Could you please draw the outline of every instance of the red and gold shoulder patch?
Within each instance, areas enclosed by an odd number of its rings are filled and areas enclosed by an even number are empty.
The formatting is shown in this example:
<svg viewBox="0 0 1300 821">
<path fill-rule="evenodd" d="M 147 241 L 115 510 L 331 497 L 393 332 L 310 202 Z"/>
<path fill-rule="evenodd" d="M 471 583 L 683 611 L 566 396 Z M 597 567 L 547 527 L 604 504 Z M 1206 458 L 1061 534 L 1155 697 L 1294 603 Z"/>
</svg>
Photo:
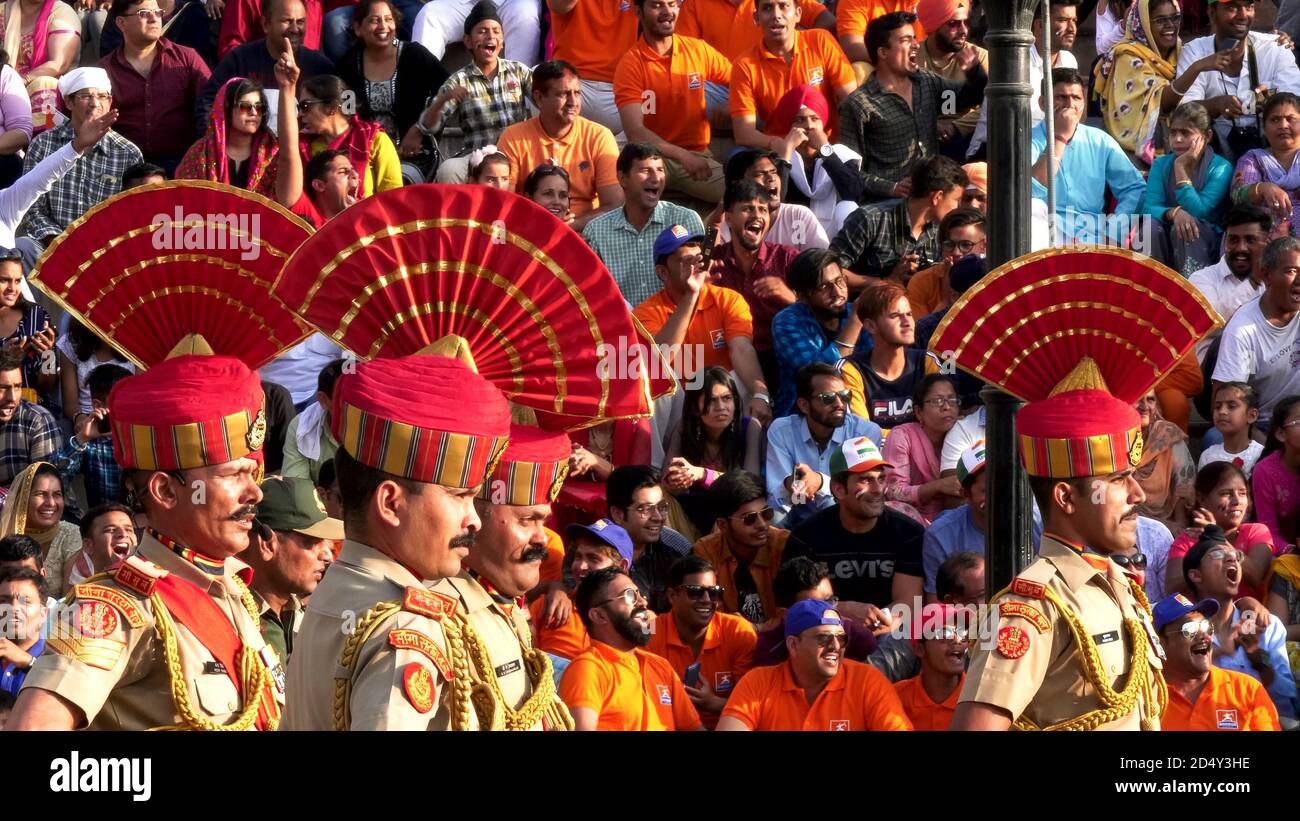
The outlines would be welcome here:
<svg viewBox="0 0 1300 821">
<path fill-rule="evenodd" d="M 100 638 L 51 636 L 46 641 L 46 650 L 71 658 L 86 665 L 109 671 L 113 670 L 126 646 L 125 642 L 107 638 Z"/>
<path fill-rule="evenodd" d="M 434 700 L 434 688 L 433 677 L 427 667 L 413 661 L 404 668 L 403 677 L 403 690 L 405 695 L 415 709 L 421 713 L 427 713 L 432 709 Z"/>
<path fill-rule="evenodd" d="M 114 579 L 120 584 L 144 596 L 151 595 L 157 580 L 166 574 L 162 569 L 137 556 L 129 556 L 120 566 L 114 575 Z"/>
<path fill-rule="evenodd" d="M 73 586 L 73 600 L 101 602 L 114 608 L 122 614 L 130 626 L 136 628 L 144 627 L 145 621 L 143 612 L 136 602 L 119 591 L 101 585 L 84 583 Z"/>
<path fill-rule="evenodd" d="M 1022 602 L 1001 602 L 1000 607 L 1000 616 L 1005 617 L 1019 617 L 1027 620 L 1035 626 L 1040 634 L 1051 631 L 1051 623 L 1043 613 L 1032 605 Z"/>
<path fill-rule="evenodd" d="M 117 611 L 105 603 L 97 601 L 87 601 L 80 604 L 77 610 L 75 631 L 77 635 L 88 638 L 101 639 L 110 636 L 117 630 L 119 623 Z"/>
<path fill-rule="evenodd" d="M 1028 652 L 1030 645 L 1030 636 L 1026 631 L 1018 627 L 1008 626 L 1003 628 L 998 632 L 997 651 L 1003 656 L 1009 659 L 1019 659 Z"/>
<path fill-rule="evenodd" d="M 432 638 L 416 630 L 410 629 L 395 629 L 389 633 L 389 642 L 395 649 L 408 649 L 422 654 L 435 664 L 445 680 L 453 680 L 456 676 L 456 672 L 447 656 Z"/>
<path fill-rule="evenodd" d="M 1012 594 L 1029 598 L 1040 599 L 1045 597 L 1045 584 L 1038 582 L 1034 582 L 1017 576 L 1013 581 L 1011 588 Z"/>
<path fill-rule="evenodd" d="M 454 615 L 458 603 L 456 599 L 446 595 L 415 586 L 408 586 L 406 590 L 403 606 L 403 610 L 420 614 L 438 620 Z"/>
</svg>

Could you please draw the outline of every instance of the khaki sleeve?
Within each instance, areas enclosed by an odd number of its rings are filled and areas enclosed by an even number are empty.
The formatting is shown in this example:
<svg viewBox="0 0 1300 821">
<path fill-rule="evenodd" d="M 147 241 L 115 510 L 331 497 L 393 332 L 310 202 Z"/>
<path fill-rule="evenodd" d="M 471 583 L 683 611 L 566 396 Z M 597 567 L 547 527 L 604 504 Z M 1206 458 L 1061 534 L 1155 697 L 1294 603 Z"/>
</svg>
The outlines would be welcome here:
<svg viewBox="0 0 1300 821">
<path fill-rule="evenodd" d="M 75 705 L 83 712 L 88 723 L 95 719 L 115 687 L 145 678 L 153 661 L 152 642 L 147 639 L 155 633 L 152 615 L 144 603 L 133 602 L 137 606 L 127 613 L 101 601 L 76 600 L 58 609 L 53 615 L 45 651 L 37 657 L 24 683 L 24 689 L 35 688 L 56 693 Z"/>
<path fill-rule="evenodd" d="M 401 612 L 391 622 L 376 630 L 362 650 L 353 682 L 350 703 L 350 730 L 426 730 L 439 712 L 449 709 L 446 683 L 452 660 L 439 622 L 416 614 Z"/>
<path fill-rule="evenodd" d="M 1001 606 L 992 609 L 981 627 L 979 644 L 974 652 L 959 702 L 980 702 L 1007 710 L 1015 720 L 1020 717 L 1036 695 L 1046 675 L 1051 660 L 1057 656 L 1059 649 L 1056 645 L 1063 635 L 1068 641 L 1070 633 L 1059 629 L 1055 610 L 1048 601 L 1008 595 L 999 599 L 998 604 L 1016 602 L 1030 606 L 1042 613 L 1053 625 L 1053 630 L 1041 634 L 1031 622 L 1019 616 L 1003 615 Z"/>
</svg>

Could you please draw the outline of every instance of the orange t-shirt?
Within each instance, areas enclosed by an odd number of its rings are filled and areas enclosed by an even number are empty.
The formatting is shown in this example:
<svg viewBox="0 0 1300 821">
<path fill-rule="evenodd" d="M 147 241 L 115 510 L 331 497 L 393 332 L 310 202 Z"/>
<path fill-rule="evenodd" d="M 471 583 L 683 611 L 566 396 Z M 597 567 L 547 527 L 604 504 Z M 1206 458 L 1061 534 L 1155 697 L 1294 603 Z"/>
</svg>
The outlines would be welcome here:
<svg viewBox="0 0 1300 821">
<path fill-rule="evenodd" d="M 916 0 L 840 0 L 836 8 L 837 31 L 838 35 L 855 35 L 865 37 L 867 27 L 871 21 L 885 14 L 897 11 L 905 11 L 915 13 L 917 4 Z M 925 38 L 924 30 L 918 21 L 913 24 L 916 38 L 919 42 Z"/>
<path fill-rule="evenodd" d="M 693 316 L 685 334 L 683 345 L 698 345 L 698 348 L 683 348 L 688 351 L 704 351 L 699 361 L 689 361 L 697 358 L 694 354 L 686 357 L 682 376 L 689 381 L 696 369 L 717 365 L 731 371 L 732 366 L 727 341 L 736 337 L 753 337 L 752 314 L 742 295 L 731 289 L 706 283 L 703 287 Z M 637 306 L 633 313 L 653 336 L 661 330 L 676 307 L 666 290 L 661 290 Z"/>
<path fill-rule="evenodd" d="M 544 528 L 546 536 L 546 543 L 547 557 L 543 560 L 540 570 L 540 582 L 563 582 L 563 569 L 565 554 L 565 549 L 562 538 L 559 534 L 549 528 Z"/>
<path fill-rule="evenodd" d="M 754 19 L 756 5 L 754 0 L 740 0 L 739 4 L 726 0 L 690 0 L 683 5 L 676 29 L 678 34 L 702 39 L 729 59 L 734 62 L 762 42 L 762 33 Z M 814 0 L 795 0 L 801 11 L 800 26 L 810 29 L 827 8 Z"/>
<path fill-rule="evenodd" d="M 707 152 L 711 138 L 711 129 L 706 115 L 705 82 L 729 84 L 733 67 L 729 60 L 703 40 L 678 35 L 674 37 L 672 51 L 667 55 L 660 56 L 642 39 L 619 60 L 614 80 L 614 93 L 616 106 L 641 105 L 645 126 L 664 140 L 693 152 Z"/>
<path fill-rule="evenodd" d="M 613 82 L 616 68 L 620 59 L 634 44 L 638 35 L 637 9 L 632 0 L 580 0 L 568 13 L 558 14 L 551 10 L 554 48 L 553 59 L 566 61 L 575 67 L 583 81 Z"/>
<path fill-rule="evenodd" d="M 539 597 L 532 602 L 529 609 L 536 637 L 536 646 L 543 651 L 567 659 L 572 659 L 591 645 L 590 637 L 576 610 L 571 613 L 567 623 L 557 628 L 551 628 L 544 623 L 545 597 Z"/>
<path fill-rule="evenodd" d="M 833 137 L 838 126 L 838 106 L 835 89 L 856 82 L 852 68 L 835 38 L 824 30 L 795 31 L 796 40 L 792 59 L 789 64 L 766 49 L 762 42 L 734 63 L 729 96 L 729 111 L 732 117 L 752 116 L 765 127 L 781 98 L 794 87 L 804 84 L 819 86 L 826 99 L 830 116 L 827 125 L 828 134 Z"/>
<path fill-rule="evenodd" d="M 604 643 L 593 641 L 590 647 L 573 659 L 563 675 L 560 685 L 560 697 L 571 708 L 594 709 L 599 715 L 598 730 L 630 731 L 669 730 L 698 730 L 701 725 L 698 713 L 684 690 L 683 685 L 666 660 L 640 648 L 624 653 Z"/>
<path fill-rule="evenodd" d="M 964 673 L 960 681 L 948 698 L 941 704 L 936 704 L 931 700 L 922 683 L 920 674 L 912 678 L 897 682 L 893 685 L 905 711 L 915 730 L 948 730 L 954 714 L 965 679 Z"/>
<path fill-rule="evenodd" d="M 919 319 L 943 307 L 944 285 L 950 270 L 950 263 L 943 261 L 916 273 L 907 285 L 907 297 L 915 319 Z"/>
<path fill-rule="evenodd" d="M 599 207 L 598 187 L 617 185 L 616 167 L 618 148 L 613 134 L 605 127 L 581 117 L 577 118 L 569 132 L 564 138 L 551 137 L 541 128 L 539 116 L 525 121 L 510 125 L 503 132 L 497 144 L 499 150 L 509 158 L 517 192 L 523 196 L 526 177 L 539 165 L 550 163 L 563 167 L 570 176 L 570 207 L 575 215 L 580 216 Z"/>
<path fill-rule="evenodd" d="M 706 683 L 715 694 L 724 696 L 730 693 L 752 665 L 753 649 L 757 640 L 757 633 L 751 623 L 743 617 L 717 611 L 707 627 L 699 657 L 701 681 Z M 667 659 L 678 677 L 684 678 L 687 667 L 697 660 L 689 647 L 680 638 L 673 615 L 669 612 L 655 621 L 656 629 L 646 650 Z M 704 712 L 701 717 L 707 727 L 711 729 L 716 725 L 719 715 Z"/>
<path fill-rule="evenodd" d="M 1168 708 L 1161 720 L 1161 729 L 1178 731 L 1233 730 L 1280 730 L 1279 714 L 1265 688 L 1255 679 L 1245 674 L 1211 666 L 1208 680 L 1194 705 L 1190 703 L 1173 687 L 1169 688 Z"/>
<path fill-rule="evenodd" d="M 913 726 L 889 680 L 873 666 L 845 659 L 841 661 L 841 669 L 809 706 L 804 690 L 795 682 L 790 660 L 776 666 L 754 668 L 742 679 L 733 692 L 722 717 L 735 717 L 751 730 L 857 731 L 866 730 L 912 730 Z"/>
</svg>

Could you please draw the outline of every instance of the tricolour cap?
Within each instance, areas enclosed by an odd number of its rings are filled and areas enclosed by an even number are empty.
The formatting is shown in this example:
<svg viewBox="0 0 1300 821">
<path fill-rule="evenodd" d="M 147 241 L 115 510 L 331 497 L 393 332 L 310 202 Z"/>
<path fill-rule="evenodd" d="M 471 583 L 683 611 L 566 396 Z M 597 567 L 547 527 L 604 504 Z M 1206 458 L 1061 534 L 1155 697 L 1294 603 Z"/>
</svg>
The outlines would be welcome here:
<svg viewBox="0 0 1300 821">
<path fill-rule="evenodd" d="M 860 473 L 881 466 L 893 467 L 883 459 L 878 447 L 869 437 L 858 437 L 846 441 L 832 453 L 829 462 L 829 471 L 832 476 L 845 472 Z"/>
<path fill-rule="evenodd" d="M 492 470 L 506 446 L 510 428 L 510 406 L 500 391 L 460 360 L 444 356 L 415 354 L 407 356 L 359 363 L 353 373 L 344 373 L 338 380 L 333 394 L 332 433 L 345 451 L 362 464 L 403 478 L 455 488 L 477 488 Z"/>
<path fill-rule="evenodd" d="M 980 440 L 960 454 L 956 468 L 956 474 L 960 485 L 966 487 L 979 473 L 986 465 L 986 449 L 984 440 Z"/>
</svg>

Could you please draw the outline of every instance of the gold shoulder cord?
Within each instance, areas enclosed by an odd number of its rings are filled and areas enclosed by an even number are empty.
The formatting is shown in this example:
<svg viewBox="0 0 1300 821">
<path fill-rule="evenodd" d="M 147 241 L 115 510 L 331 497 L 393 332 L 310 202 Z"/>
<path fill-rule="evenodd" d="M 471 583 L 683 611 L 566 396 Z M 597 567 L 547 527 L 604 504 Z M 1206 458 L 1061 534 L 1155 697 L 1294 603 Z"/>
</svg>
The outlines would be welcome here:
<svg viewBox="0 0 1300 821">
<path fill-rule="evenodd" d="M 525 670 L 529 678 L 532 694 L 517 711 L 508 707 L 485 645 L 464 614 L 458 612 L 454 618 L 460 629 L 480 683 L 473 688 L 473 699 L 482 729 L 499 730 L 529 730 L 544 718 L 551 728 L 558 730 L 574 730 L 574 722 L 566 706 L 558 698 L 555 690 L 553 668 L 549 658 L 542 650 L 521 646 Z"/>
<path fill-rule="evenodd" d="M 220 725 L 198 713 L 192 705 L 180 660 L 175 624 L 160 595 L 155 592 L 149 598 L 154 611 L 156 630 L 164 645 L 164 654 L 170 681 L 173 702 L 184 723 L 179 725 L 163 726 L 152 728 L 158 730 L 245 731 L 256 721 L 263 688 L 270 686 L 269 672 L 256 654 L 245 647 L 239 654 L 239 677 L 241 692 L 246 704 L 232 724 Z M 236 576 L 235 580 L 241 592 L 241 600 L 256 625 L 260 620 L 258 609 L 247 587 Z M 278 716 L 271 716 L 268 722 L 268 730 L 275 730 L 280 722 Z"/>
<path fill-rule="evenodd" d="M 1129 715 L 1137 707 L 1139 696 L 1149 708 L 1154 705 L 1158 715 L 1163 715 L 1167 706 L 1168 692 L 1162 675 L 1156 672 L 1153 685 L 1148 671 L 1148 640 L 1144 626 L 1136 619 L 1124 619 L 1133 649 L 1128 682 L 1122 691 L 1117 691 L 1109 685 L 1097 646 L 1074 611 L 1050 587 L 1044 587 L 1044 597 L 1057 608 L 1068 624 L 1081 660 L 1085 677 L 1094 688 L 1103 707 L 1074 718 L 1045 727 L 1040 727 L 1023 715 L 1014 724 L 1020 730 L 1091 730 Z M 1128 579 L 1130 589 L 1142 610 L 1150 615 L 1150 607 L 1145 594 L 1133 579 Z M 1143 717 L 1142 729 L 1153 729 L 1151 719 Z M 1011 589 L 1007 587 L 990 600 L 995 601 Z"/>
</svg>

